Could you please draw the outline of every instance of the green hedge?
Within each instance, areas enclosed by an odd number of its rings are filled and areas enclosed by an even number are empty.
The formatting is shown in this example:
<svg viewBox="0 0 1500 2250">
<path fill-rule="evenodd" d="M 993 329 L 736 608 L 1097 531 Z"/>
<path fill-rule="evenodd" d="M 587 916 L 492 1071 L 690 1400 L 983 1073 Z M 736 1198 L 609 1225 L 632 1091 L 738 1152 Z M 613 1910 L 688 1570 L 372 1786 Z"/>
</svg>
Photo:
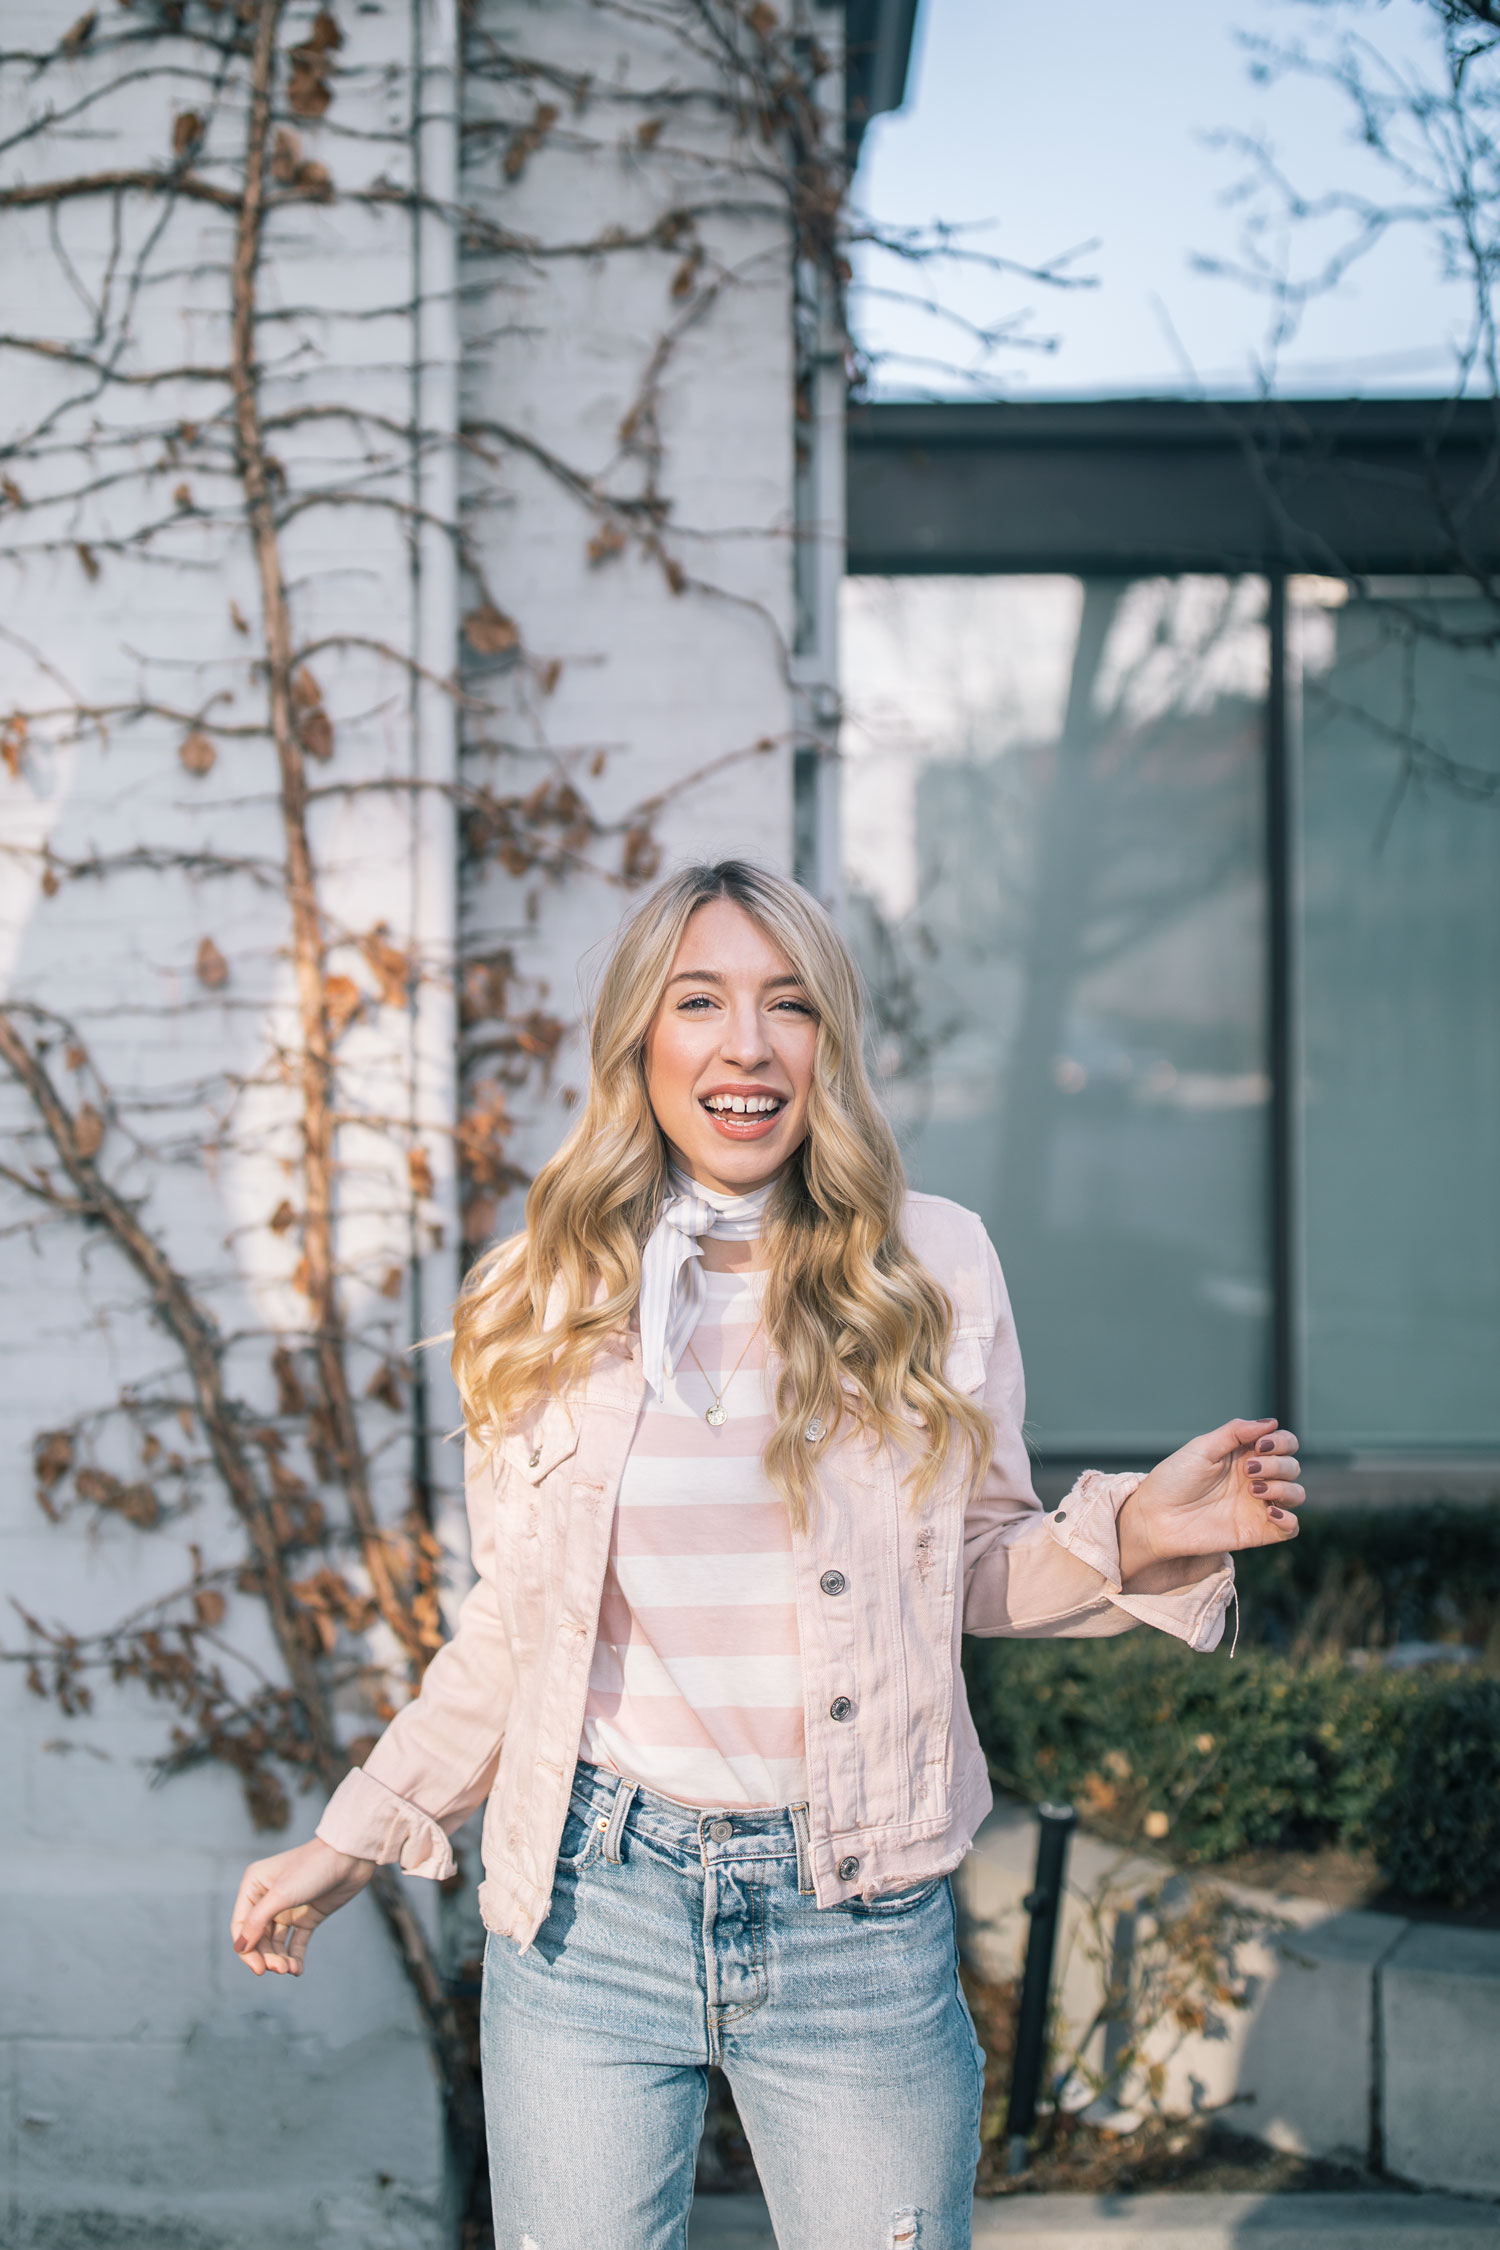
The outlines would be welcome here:
<svg viewBox="0 0 1500 2250">
<path fill-rule="evenodd" d="M 1107 1641 L 971 1642 L 965 1648 L 971 1707 L 998 1783 L 1029 1799 L 1067 1797 L 1093 1827 L 1128 1841 L 1151 1840 L 1183 1862 L 1214 1862 L 1252 1850 L 1337 1844 L 1372 1850 L 1392 1887 L 1409 1897 L 1459 1906 L 1500 1892 L 1500 1678 L 1488 1671 L 1441 1669 L 1405 1674 L 1356 1669 L 1336 1654 L 1298 1663 L 1262 1647 L 1196 1657 L 1162 1635 L 1144 1631 Z"/>
<path fill-rule="evenodd" d="M 1309 1510 L 1296 1541 L 1237 1557 L 1245 1640 L 1281 1647 L 1384 1645 L 1398 1641 L 1462 1639 L 1477 1646 L 1500 1643 L 1500 1503 L 1472 1505 L 1436 1502 L 1397 1508 Z"/>
</svg>

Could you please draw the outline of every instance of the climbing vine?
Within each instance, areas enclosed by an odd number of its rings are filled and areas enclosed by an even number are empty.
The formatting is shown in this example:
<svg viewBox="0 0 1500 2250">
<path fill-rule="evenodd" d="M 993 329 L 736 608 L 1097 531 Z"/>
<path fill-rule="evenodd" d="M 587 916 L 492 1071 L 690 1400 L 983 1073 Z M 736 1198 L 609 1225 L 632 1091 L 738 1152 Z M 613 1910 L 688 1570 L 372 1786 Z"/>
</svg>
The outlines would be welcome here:
<svg viewBox="0 0 1500 2250">
<path fill-rule="evenodd" d="M 55 1531 L 103 1542 L 138 1599 L 107 1625 L 80 1625 L 16 1588 L 16 1661 L 34 1693 L 80 1718 L 107 1687 L 150 1696 L 170 1715 L 159 1775 L 215 1763 L 237 1776 L 256 1827 L 284 1829 L 299 1791 L 331 1788 L 419 1679 L 443 1635 L 444 1557 L 427 1384 L 409 1348 L 443 1319 L 463 1240 L 472 1249 L 510 1219 L 527 1172 L 512 1138 L 569 1033 L 514 942 L 476 935 L 461 949 L 409 890 L 412 859 L 436 845 L 476 885 L 499 875 L 522 900 L 585 876 L 626 892 L 655 875 L 666 799 L 778 746 L 758 736 L 635 801 L 599 800 L 607 749 L 554 747 L 545 720 L 560 661 L 530 648 L 485 560 L 519 462 L 555 486 L 601 591 L 630 555 L 657 571 L 671 600 L 745 603 L 703 568 L 703 543 L 673 510 L 669 374 L 745 283 L 728 237 L 758 226 L 787 275 L 811 273 L 835 322 L 846 276 L 844 149 L 825 108 L 833 58 L 763 0 L 596 0 L 598 15 L 648 29 L 663 67 L 651 84 L 610 84 L 527 51 L 521 12 L 478 4 L 463 18 L 457 188 L 441 193 L 418 162 L 426 102 L 455 79 L 414 66 L 404 14 L 263 0 L 103 0 L 39 47 L 0 54 L 0 218 L 27 288 L 1 345 L 18 411 L 0 454 L 0 525 L 6 556 L 3 873 L 16 966 L 0 1029 L 11 1143 L 0 1177 L 15 1286 L 39 1290 L 40 1316 L 88 1338 L 32 1448 L 34 1497 Z M 402 363 L 422 311 L 414 243 L 447 242 L 473 336 L 519 272 L 627 258 L 661 266 L 663 312 L 602 463 L 576 465 L 488 411 L 444 418 Z M 557 151 L 594 142 L 663 182 L 649 227 L 616 226 L 601 206 L 552 239 L 508 225 L 506 196 Z M 431 1942 L 388 1869 L 374 1887 L 458 2118 L 473 2121 L 470 2051 Z M 435 651 L 423 627 L 422 557 L 440 557 L 459 589 L 457 645 Z M 462 745 L 446 768 L 426 750 L 434 710 Z M 799 362 L 789 409 L 800 431 L 813 377 Z"/>
</svg>

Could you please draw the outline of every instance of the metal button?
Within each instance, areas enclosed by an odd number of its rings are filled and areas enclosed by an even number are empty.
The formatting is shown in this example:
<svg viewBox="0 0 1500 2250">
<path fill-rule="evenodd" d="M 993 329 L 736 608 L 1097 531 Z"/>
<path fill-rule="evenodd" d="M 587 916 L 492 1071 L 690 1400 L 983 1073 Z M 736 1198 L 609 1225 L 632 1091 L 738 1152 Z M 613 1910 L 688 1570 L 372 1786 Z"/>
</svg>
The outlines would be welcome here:
<svg viewBox="0 0 1500 2250">
<path fill-rule="evenodd" d="M 854 1707 L 852 1701 L 843 1695 L 834 1699 L 829 1708 L 830 1717 L 838 1722 L 846 1721 L 852 1714 Z"/>
<path fill-rule="evenodd" d="M 1067 1520 L 1066 1511 L 1060 1508 L 1054 1512 L 1054 1521 L 1062 1522 Z"/>
<path fill-rule="evenodd" d="M 536 1468 L 541 1460 L 542 1449 L 539 1445 L 532 1453 L 529 1458 L 529 1467 Z"/>
<path fill-rule="evenodd" d="M 819 1582 L 821 1590 L 828 1596 L 838 1596 L 843 1594 L 847 1587 L 847 1580 L 844 1574 L 836 1570 L 830 1570 L 822 1574 Z"/>
<path fill-rule="evenodd" d="M 840 1880 L 846 1882 L 851 1882 L 858 1873 L 860 1863 L 857 1857 L 849 1856 L 841 1860 L 837 1866 L 837 1874 Z"/>
<path fill-rule="evenodd" d="M 708 1833 L 715 1842 L 723 1843 L 731 1839 L 734 1833 L 731 1820 L 720 1818 L 710 1823 Z"/>
</svg>

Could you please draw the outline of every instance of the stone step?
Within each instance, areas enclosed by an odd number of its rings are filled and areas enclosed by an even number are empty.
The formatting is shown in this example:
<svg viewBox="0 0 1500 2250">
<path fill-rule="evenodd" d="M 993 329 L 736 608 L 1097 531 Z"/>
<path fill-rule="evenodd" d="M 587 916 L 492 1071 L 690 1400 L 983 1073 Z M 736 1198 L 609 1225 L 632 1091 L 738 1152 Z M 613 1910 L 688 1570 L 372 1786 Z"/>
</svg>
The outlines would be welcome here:
<svg viewBox="0 0 1500 2250">
<path fill-rule="evenodd" d="M 1061 2194 L 977 2200 L 974 2218 L 974 2250 L 1111 2250 L 1111 2246 L 1168 2244 L 1172 2250 L 1353 2250 L 1392 2244 L 1392 2250 L 1477 2250 L 1484 2239 L 1500 2246 L 1500 2206 L 1432 2194 L 1144 2194 L 1100 2196 Z M 775 2240 L 763 2200 L 757 2196 L 702 2196 L 695 2202 L 689 2234 L 690 2250 L 774 2250 Z"/>
</svg>

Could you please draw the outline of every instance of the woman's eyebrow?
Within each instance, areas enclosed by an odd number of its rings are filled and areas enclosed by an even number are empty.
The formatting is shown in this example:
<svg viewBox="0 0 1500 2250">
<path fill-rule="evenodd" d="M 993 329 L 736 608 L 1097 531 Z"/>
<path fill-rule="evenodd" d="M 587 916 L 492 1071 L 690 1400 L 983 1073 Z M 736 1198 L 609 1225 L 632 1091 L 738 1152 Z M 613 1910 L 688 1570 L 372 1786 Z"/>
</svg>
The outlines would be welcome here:
<svg viewBox="0 0 1500 2250">
<path fill-rule="evenodd" d="M 699 983 L 710 982 L 721 984 L 725 981 L 722 973 L 704 969 L 696 969 L 676 973 L 668 979 L 669 986 L 686 981 Z M 792 973 L 766 979 L 763 989 L 773 989 L 789 987 L 803 988 L 804 980 Z"/>
</svg>

